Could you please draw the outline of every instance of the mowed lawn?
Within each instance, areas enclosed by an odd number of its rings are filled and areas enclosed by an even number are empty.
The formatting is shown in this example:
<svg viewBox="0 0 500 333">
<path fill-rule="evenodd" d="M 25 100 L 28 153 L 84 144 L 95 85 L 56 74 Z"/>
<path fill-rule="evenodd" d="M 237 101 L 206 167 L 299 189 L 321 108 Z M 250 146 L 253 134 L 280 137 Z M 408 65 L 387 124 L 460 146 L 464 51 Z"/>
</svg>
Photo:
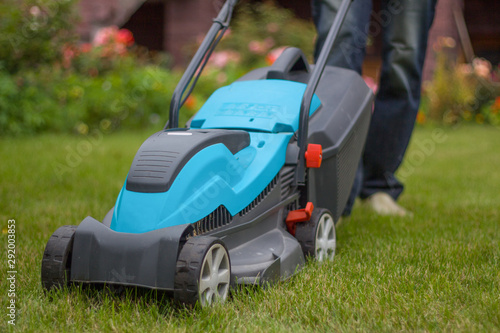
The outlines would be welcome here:
<svg viewBox="0 0 500 333">
<path fill-rule="evenodd" d="M 0 138 L 0 219 L 2 227 L 1 293 L 2 305 L 0 331 L 62 332 L 67 331 L 165 332 L 220 331 L 256 332 L 407 331 L 500 332 L 500 129 L 486 126 L 462 126 L 457 128 L 417 128 L 400 174 L 407 186 L 400 203 L 415 213 L 412 218 L 396 218 L 375 216 L 358 202 L 352 217 L 343 221 L 337 228 L 338 246 L 335 262 L 321 265 L 311 262 L 295 277 L 266 289 L 246 288 L 234 292 L 229 302 L 207 309 L 187 309 L 155 294 L 136 295 L 133 290 L 117 295 L 110 292 L 72 289 L 47 295 L 41 290 L 40 267 L 45 245 L 52 232 L 62 225 L 76 224 L 89 215 L 101 220 L 114 203 L 137 149 L 152 132 L 130 132 L 80 137 L 61 135 L 47 135 L 25 138 Z M 7 235 L 9 219 L 15 219 L 16 241 L 15 328 L 8 324 L 8 288 Z"/>
</svg>

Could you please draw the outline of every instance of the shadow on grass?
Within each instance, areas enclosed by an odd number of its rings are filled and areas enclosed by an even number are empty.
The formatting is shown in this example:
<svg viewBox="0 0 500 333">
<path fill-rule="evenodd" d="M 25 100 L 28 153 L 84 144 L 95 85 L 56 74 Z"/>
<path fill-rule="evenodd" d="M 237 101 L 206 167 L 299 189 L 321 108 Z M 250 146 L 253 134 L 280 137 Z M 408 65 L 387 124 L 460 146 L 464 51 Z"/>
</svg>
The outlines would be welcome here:
<svg viewBox="0 0 500 333">
<path fill-rule="evenodd" d="M 90 307 L 107 311 L 119 311 L 126 307 L 135 308 L 143 308 L 144 312 L 149 312 L 152 307 L 156 308 L 159 314 L 167 318 L 173 316 L 184 317 L 189 307 L 174 300 L 173 292 L 158 290 L 152 290 L 147 288 L 97 284 L 75 284 L 65 288 L 46 291 L 45 295 L 50 302 L 56 302 L 66 298 L 70 298 L 78 303 L 82 303 Z"/>
</svg>

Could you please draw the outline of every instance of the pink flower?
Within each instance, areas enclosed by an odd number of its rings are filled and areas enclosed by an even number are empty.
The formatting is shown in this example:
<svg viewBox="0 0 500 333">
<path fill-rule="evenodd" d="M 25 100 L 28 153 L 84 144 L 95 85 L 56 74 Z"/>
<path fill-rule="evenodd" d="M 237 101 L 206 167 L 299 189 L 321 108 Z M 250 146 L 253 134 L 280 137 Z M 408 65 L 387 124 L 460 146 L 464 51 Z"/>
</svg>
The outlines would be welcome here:
<svg viewBox="0 0 500 333">
<path fill-rule="evenodd" d="M 458 68 L 459 73 L 466 75 L 472 74 L 473 70 L 472 66 L 469 64 L 460 64 L 459 63 Z"/>
<path fill-rule="evenodd" d="M 269 49 L 275 45 L 275 42 L 273 38 L 272 37 L 268 37 L 264 40 L 263 45 L 266 49 Z"/>
<path fill-rule="evenodd" d="M 32 7 L 31 7 L 29 11 L 32 16 L 37 17 L 41 16 L 42 13 L 39 7 L 38 6 L 34 6 Z"/>
<path fill-rule="evenodd" d="M 268 37 L 263 41 L 258 41 L 254 40 L 249 43 L 248 46 L 249 51 L 255 54 L 263 55 L 264 54 L 273 46 L 274 46 L 275 42 L 273 38 L 269 37 Z"/>
<path fill-rule="evenodd" d="M 492 67 L 491 63 L 487 60 L 482 58 L 475 58 L 473 61 L 473 67 L 475 74 L 481 77 L 485 78 L 489 78 L 491 73 Z"/>
<path fill-rule="evenodd" d="M 249 51 L 255 54 L 259 54 L 261 55 L 265 53 L 266 52 L 266 48 L 263 42 L 262 42 L 254 40 L 248 44 L 248 47 Z"/>
<path fill-rule="evenodd" d="M 274 22 L 270 22 L 272 23 L 267 24 L 266 28 L 269 33 L 274 33 L 278 32 L 280 28 L 278 24 Z"/>
<path fill-rule="evenodd" d="M 129 30 L 125 29 L 121 29 L 119 30 L 117 26 L 111 26 L 100 29 L 96 34 L 93 40 L 93 44 L 98 47 L 102 48 L 102 57 L 111 57 L 115 55 L 125 55 L 127 52 L 127 47 L 134 45 L 134 39 L 133 35 Z"/>
<path fill-rule="evenodd" d="M 97 46 L 99 46 L 106 45 L 112 41 L 113 37 L 118 31 L 118 27 L 116 26 L 109 26 L 111 27 L 107 27 L 99 29 L 95 35 L 93 40 L 93 44 Z"/>
<path fill-rule="evenodd" d="M 223 51 L 221 52 L 217 52 L 212 54 L 210 58 L 210 64 L 218 68 L 222 68 L 228 63 L 229 59 L 228 53 Z"/>
<path fill-rule="evenodd" d="M 211 56 L 209 62 L 209 64 L 213 66 L 218 68 L 222 68 L 226 66 L 229 62 L 237 62 L 240 60 L 240 56 L 237 52 L 233 51 L 225 50 L 226 51 L 214 52 Z"/>
</svg>

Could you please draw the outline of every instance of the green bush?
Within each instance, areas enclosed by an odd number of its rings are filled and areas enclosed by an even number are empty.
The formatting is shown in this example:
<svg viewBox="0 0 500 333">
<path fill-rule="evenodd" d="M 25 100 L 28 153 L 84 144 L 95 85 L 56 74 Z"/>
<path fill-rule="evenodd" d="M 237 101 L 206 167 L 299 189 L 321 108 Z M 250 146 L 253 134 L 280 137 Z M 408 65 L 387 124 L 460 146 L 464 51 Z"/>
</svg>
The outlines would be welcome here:
<svg viewBox="0 0 500 333">
<path fill-rule="evenodd" d="M 0 5 L 0 68 L 9 73 L 14 73 L 24 68 L 33 68 L 41 65 L 54 63 L 61 58 L 63 45 L 75 40 L 76 35 L 73 28 L 76 18 L 74 11 L 76 0 L 1 0 Z"/>
<path fill-rule="evenodd" d="M 171 95 L 179 76 L 159 67 L 151 65 L 142 67 L 122 66 L 97 77 L 86 76 L 75 72 L 71 73 L 52 67 L 43 67 L 36 71 L 25 71 L 13 76 L 5 72 L 0 72 L 0 135 L 11 134 L 31 134 L 47 131 L 64 132 L 75 131 L 85 135 L 90 130 L 98 128 L 104 131 L 108 131 L 123 127 L 130 128 L 142 128 L 166 120 Z"/>
<path fill-rule="evenodd" d="M 454 63 L 449 62 L 446 54 L 438 54 L 433 80 L 424 85 L 424 99 L 428 99 L 425 104 L 428 108 L 427 115 L 429 119 L 438 122 L 455 123 L 461 119 L 463 114 L 474 100 L 474 85 L 472 81 L 467 78 L 468 74 L 461 71 L 456 67 Z"/>
<path fill-rule="evenodd" d="M 77 44 L 74 39 L 74 20 L 73 9 L 76 0 L 5 0 L 0 5 L 0 135 L 34 134 L 48 131 L 87 134 L 93 130 L 110 131 L 122 128 L 142 128 L 153 125 L 159 126 L 167 120 L 171 96 L 182 73 L 165 68 L 164 57 L 150 57 L 134 44 L 133 36 L 128 30 L 109 27 L 99 32 L 92 44 Z M 225 37 L 206 68 L 193 93 L 187 100 L 181 111 L 180 120 L 181 125 L 191 117 L 218 87 L 232 82 L 253 68 L 271 64 L 277 48 L 287 45 L 299 46 L 311 57 L 315 29 L 310 23 L 295 19 L 291 13 L 267 3 L 242 6 L 235 20 L 231 33 Z"/>
<path fill-rule="evenodd" d="M 497 80 L 499 69 L 493 70 L 491 64 L 483 59 L 475 59 L 472 64 L 457 64 L 449 59 L 444 52 L 438 52 L 437 61 L 433 79 L 424 85 L 421 107 L 417 122 L 422 123 L 429 121 L 444 124 L 455 124 L 462 121 L 473 122 L 480 124 L 490 124 L 500 126 L 500 84 Z"/>
</svg>

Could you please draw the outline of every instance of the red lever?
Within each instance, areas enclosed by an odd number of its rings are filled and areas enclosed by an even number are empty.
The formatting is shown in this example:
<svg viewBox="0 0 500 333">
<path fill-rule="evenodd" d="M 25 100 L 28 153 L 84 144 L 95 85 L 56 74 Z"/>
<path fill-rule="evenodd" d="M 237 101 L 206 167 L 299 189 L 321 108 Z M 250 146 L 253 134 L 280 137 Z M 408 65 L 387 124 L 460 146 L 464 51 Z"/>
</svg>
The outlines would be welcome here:
<svg viewBox="0 0 500 333">
<path fill-rule="evenodd" d="M 294 236 L 295 236 L 296 228 L 296 223 L 304 222 L 309 220 L 311 217 L 314 207 L 313 203 L 309 201 L 306 205 L 305 209 L 300 209 L 292 211 L 289 212 L 286 219 L 286 223 L 288 231 Z"/>
<path fill-rule="evenodd" d="M 322 158 L 322 146 L 318 144 L 308 144 L 308 147 L 306 153 L 305 151 L 306 167 L 309 168 L 318 168 L 321 166 Z"/>
</svg>

